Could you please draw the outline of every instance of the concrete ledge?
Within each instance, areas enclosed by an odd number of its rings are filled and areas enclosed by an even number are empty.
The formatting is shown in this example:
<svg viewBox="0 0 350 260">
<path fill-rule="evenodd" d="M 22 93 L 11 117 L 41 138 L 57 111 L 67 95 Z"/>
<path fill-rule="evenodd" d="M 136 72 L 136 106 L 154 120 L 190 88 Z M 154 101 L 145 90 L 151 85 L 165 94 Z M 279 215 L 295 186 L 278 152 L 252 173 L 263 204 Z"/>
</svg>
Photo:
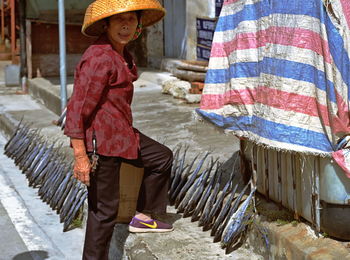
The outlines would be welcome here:
<svg viewBox="0 0 350 260">
<path fill-rule="evenodd" d="M 4 114 L 0 114 L 1 131 L 9 138 L 13 133 L 15 129 L 15 126 L 13 122 Z"/>
<path fill-rule="evenodd" d="M 248 235 L 248 243 L 254 248 L 254 252 L 265 257 L 263 259 L 287 259 L 298 260 L 302 259 L 317 260 L 339 259 L 350 260 L 350 243 L 336 240 L 331 238 L 325 237 L 321 234 L 317 236 L 314 231 L 307 222 L 302 219 L 299 221 L 294 220 L 293 213 L 273 202 L 269 202 L 259 195 L 257 196 L 258 212 L 260 213 Z M 268 245 L 261 234 L 264 232 L 268 239 Z"/>
<path fill-rule="evenodd" d="M 61 102 L 60 97 L 59 90 L 57 86 L 53 85 L 47 80 L 43 78 L 36 78 L 28 80 L 29 88 L 29 94 L 56 114 L 59 115 L 61 114 Z"/>
<path fill-rule="evenodd" d="M 61 115 L 61 104 L 59 78 L 53 78 L 50 80 L 43 78 L 34 78 L 28 80 L 29 88 L 29 93 L 31 96 L 57 115 Z M 135 83 L 134 81 L 135 88 L 151 88 L 158 87 L 166 81 L 170 79 L 176 78 L 169 73 L 161 71 L 154 70 L 150 71 L 140 67 L 139 72 L 139 78 Z M 67 97 L 69 98 L 73 91 L 73 84 L 67 84 Z"/>
</svg>

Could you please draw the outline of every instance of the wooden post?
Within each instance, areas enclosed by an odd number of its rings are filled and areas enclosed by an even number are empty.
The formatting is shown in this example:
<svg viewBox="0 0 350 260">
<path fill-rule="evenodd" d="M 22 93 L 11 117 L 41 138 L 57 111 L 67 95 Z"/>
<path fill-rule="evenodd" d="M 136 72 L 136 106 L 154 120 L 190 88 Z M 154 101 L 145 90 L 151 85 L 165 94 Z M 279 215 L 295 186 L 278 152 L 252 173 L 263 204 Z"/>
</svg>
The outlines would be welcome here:
<svg viewBox="0 0 350 260">
<path fill-rule="evenodd" d="M 4 14 L 5 16 L 4 7 L 4 1 L 6 0 L 1 0 L 1 36 L 2 44 L 6 43 L 5 42 L 5 27 L 4 22 L 5 24 Z"/>
<path fill-rule="evenodd" d="M 15 18 L 15 0 L 10 0 L 11 10 L 11 49 L 12 59 L 12 63 L 15 63 L 16 49 L 16 30 L 15 25 L 16 27 Z"/>
<path fill-rule="evenodd" d="M 30 20 L 26 20 L 26 41 L 27 59 L 27 69 L 28 77 L 30 80 L 33 76 L 32 56 L 32 48 L 31 31 L 31 26 L 32 24 Z"/>
</svg>

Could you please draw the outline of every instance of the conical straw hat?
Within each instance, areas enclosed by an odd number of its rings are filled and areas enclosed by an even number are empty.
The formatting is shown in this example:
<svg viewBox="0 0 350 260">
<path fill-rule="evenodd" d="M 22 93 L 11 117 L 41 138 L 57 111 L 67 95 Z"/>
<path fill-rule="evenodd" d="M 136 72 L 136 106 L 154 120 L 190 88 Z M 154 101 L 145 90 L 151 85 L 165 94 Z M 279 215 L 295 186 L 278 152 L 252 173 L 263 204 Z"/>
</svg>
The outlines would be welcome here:
<svg viewBox="0 0 350 260">
<path fill-rule="evenodd" d="M 143 27 L 152 25 L 157 22 L 163 18 L 166 12 L 165 10 L 157 0 L 96 0 L 88 6 L 85 14 L 84 21 L 82 28 L 82 33 L 88 36 L 99 36 L 103 31 L 103 19 L 116 14 L 132 11 L 142 10 L 142 23 Z"/>
</svg>

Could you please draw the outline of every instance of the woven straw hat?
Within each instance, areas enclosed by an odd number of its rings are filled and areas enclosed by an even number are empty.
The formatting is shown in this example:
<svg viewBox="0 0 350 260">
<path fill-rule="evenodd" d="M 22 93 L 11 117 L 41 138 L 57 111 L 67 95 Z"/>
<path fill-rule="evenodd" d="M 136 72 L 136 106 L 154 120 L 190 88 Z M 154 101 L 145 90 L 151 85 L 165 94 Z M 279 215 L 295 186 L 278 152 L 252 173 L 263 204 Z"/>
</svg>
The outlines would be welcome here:
<svg viewBox="0 0 350 260">
<path fill-rule="evenodd" d="M 154 24 L 159 21 L 163 18 L 166 12 L 165 10 L 157 0 L 96 0 L 88 6 L 85 14 L 84 21 L 82 28 L 82 33 L 87 36 L 98 36 L 104 32 L 103 25 L 103 19 L 111 16 L 117 14 L 131 11 L 135 11 L 142 10 L 142 23 L 143 27 L 149 26 Z"/>
</svg>

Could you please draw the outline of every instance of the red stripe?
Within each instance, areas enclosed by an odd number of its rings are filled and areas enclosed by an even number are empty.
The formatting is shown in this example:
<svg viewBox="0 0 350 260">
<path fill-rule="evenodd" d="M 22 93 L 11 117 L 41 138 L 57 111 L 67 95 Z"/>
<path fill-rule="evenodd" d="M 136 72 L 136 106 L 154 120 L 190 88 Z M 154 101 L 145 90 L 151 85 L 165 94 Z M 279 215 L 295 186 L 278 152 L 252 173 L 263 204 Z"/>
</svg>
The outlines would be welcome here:
<svg viewBox="0 0 350 260">
<path fill-rule="evenodd" d="M 225 0 L 223 4 L 226 5 L 227 4 L 231 4 L 236 2 L 240 0 Z"/>
<path fill-rule="evenodd" d="M 347 21 L 348 27 L 349 30 L 350 28 L 350 1 L 348 0 L 340 0 L 343 10 L 343 12 Z"/>
<path fill-rule="evenodd" d="M 268 29 L 252 33 L 245 33 L 237 34 L 235 38 L 231 41 L 222 43 L 213 43 L 211 54 L 211 57 L 224 57 L 237 50 L 253 49 L 265 46 L 268 44 L 278 44 L 288 46 L 292 46 L 311 50 L 324 57 L 324 59 L 328 64 L 332 61 L 329 49 L 328 42 L 322 39 L 322 38 L 319 34 L 309 30 L 299 28 L 281 27 L 271 27 Z"/>
<path fill-rule="evenodd" d="M 344 154 L 343 150 L 338 150 L 340 151 L 333 152 L 332 155 L 333 158 L 336 162 L 344 171 L 347 177 L 350 178 L 350 172 L 349 165 L 347 165 L 346 160 L 346 158 Z"/>
<path fill-rule="evenodd" d="M 229 104 L 234 105 L 243 105 L 262 104 L 287 111 L 291 111 L 312 116 L 320 116 L 321 114 L 325 125 L 330 126 L 327 107 L 318 103 L 315 98 L 270 88 L 265 86 L 260 86 L 254 89 L 232 90 L 222 95 L 209 95 L 203 94 L 201 101 L 201 109 L 217 109 Z"/>
</svg>

